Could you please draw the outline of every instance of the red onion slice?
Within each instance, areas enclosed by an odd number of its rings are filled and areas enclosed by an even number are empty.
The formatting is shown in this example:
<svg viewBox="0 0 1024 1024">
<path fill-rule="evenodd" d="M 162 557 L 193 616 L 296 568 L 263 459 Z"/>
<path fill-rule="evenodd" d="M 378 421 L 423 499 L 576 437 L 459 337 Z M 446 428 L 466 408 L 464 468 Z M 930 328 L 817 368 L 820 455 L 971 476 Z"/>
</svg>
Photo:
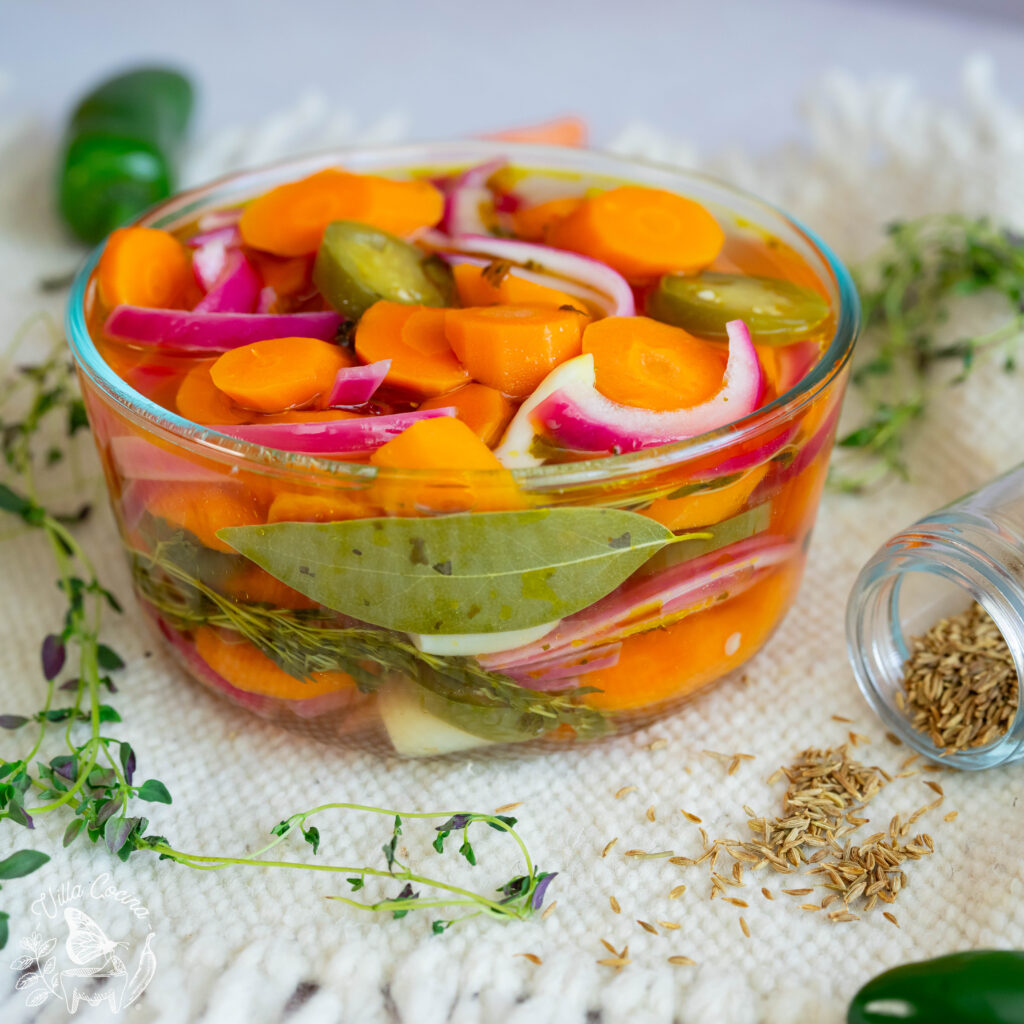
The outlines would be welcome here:
<svg viewBox="0 0 1024 1024">
<path fill-rule="evenodd" d="M 339 370 L 328 400 L 328 407 L 334 408 L 363 405 L 371 398 L 386 377 L 391 365 L 391 358 L 372 363 L 353 367 L 346 367 Z"/>
<path fill-rule="evenodd" d="M 530 264 L 529 269 L 545 271 L 558 278 L 577 282 L 606 297 L 602 305 L 606 316 L 630 316 L 635 314 L 635 304 L 632 289 L 624 277 L 607 265 L 578 254 L 540 244 L 473 234 L 447 237 L 434 230 L 421 236 L 418 240 L 431 248 L 443 251 L 483 255 L 521 265 Z"/>
<path fill-rule="evenodd" d="M 445 416 L 455 416 L 456 411 L 453 406 L 384 415 L 298 423 L 238 425 L 223 425 L 210 428 L 241 440 L 285 451 L 323 456 L 341 456 L 370 452 L 396 437 L 416 421 Z"/>
<path fill-rule="evenodd" d="M 243 253 L 237 249 L 228 250 L 223 269 L 213 285 L 196 305 L 193 311 L 200 313 L 252 313 L 258 301 L 262 285 L 261 280 Z"/>
<path fill-rule="evenodd" d="M 193 312 L 120 305 L 113 309 L 104 325 L 104 332 L 113 340 L 185 353 L 219 353 L 261 340 L 291 336 L 314 338 L 328 341 L 334 338 L 344 318 L 333 312 L 318 312 L 287 314 L 260 314 Z"/>
<path fill-rule="evenodd" d="M 763 372 L 747 328 L 741 320 L 728 322 L 729 354 L 721 389 L 703 404 L 679 410 L 655 411 L 623 405 L 609 400 L 595 388 L 593 356 L 584 355 L 572 360 L 581 366 L 577 378 L 548 396 L 532 410 L 531 419 L 542 434 L 566 448 L 584 452 L 623 453 L 675 442 L 703 434 L 743 418 L 756 410 L 764 389 Z"/>
</svg>

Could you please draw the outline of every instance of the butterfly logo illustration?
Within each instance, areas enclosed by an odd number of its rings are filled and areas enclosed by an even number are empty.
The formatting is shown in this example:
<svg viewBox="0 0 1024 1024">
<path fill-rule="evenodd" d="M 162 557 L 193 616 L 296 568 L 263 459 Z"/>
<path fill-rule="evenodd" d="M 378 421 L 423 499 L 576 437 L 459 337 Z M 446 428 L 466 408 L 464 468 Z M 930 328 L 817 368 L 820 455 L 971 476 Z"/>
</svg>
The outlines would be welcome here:
<svg viewBox="0 0 1024 1024">
<path fill-rule="evenodd" d="M 124 962 L 114 954 L 116 949 L 127 944 L 110 940 L 96 922 L 87 913 L 75 908 L 65 908 L 64 916 L 68 929 L 68 936 L 65 946 L 68 956 L 80 969 L 64 972 L 70 975 L 81 977 L 100 976 L 117 976 L 125 973 Z M 103 962 L 96 966 L 87 966 L 100 958 Z"/>
</svg>

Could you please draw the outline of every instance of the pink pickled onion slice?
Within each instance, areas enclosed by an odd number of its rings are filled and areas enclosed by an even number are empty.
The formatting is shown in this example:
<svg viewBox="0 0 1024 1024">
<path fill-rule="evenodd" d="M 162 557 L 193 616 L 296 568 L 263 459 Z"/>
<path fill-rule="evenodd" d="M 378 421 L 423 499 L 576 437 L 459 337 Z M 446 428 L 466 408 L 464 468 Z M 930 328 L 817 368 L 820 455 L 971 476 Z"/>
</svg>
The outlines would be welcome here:
<svg viewBox="0 0 1024 1024">
<path fill-rule="evenodd" d="M 531 418 L 542 434 L 568 449 L 589 452 L 624 453 L 691 438 L 734 422 L 752 413 L 757 407 L 764 388 L 763 372 L 746 326 L 741 320 L 728 322 L 729 354 L 721 389 L 703 404 L 679 410 L 655 411 L 623 405 L 612 401 L 598 391 L 594 383 L 593 357 L 589 355 L 575 357 L 586 370 L 577 379 L 551 394 L 535 407 Z"/>
<path fill-rule="evenodd" d="M 635 303 L 632 289 L 624 277 L 607 265 L 578 254 L 539 244 L 480 235 L 464 235 L 448 238 L 434 230 L 421 236 L 419 241 L 437 250 L 484 255 L 518 264 L 530 264 L 529 268 L 549 272 L 554 276 L 583 284 L 606 297 L 603 304 L 607 316 L 630 316 L 635 314 Z"/>
<path fill-rule="evenodd" d="M 748 587 L 765 571 L 793 557 L 798 551 L 797 545 L 776 536 L 758 535 L 679 564 L 636 583 L 624 585 L 589 607 L 568 617 L 554 630 L 539 640 L 515 649 L 478 657 L 478 661 L 490 670 L 519 674 L 529 666 L 542 665 L 569 651 L 577 655 L 595 646 L 616 642 L 647 628 L 655 628 L 663 618 L 698 611 L 716 602 L 726 591 L 735 594 Z"/>
<path fill-rule="evenodd" d="M 328 407 L 333 408 L 362 405 L 368 401 L 380 386 L 390 369 L 391 359 L 385 359 L 373 363 L 352 367 L 346 367 L 339 370 L 333 387 L 328 399 Z"/>
<path fill-rule="evenodd" d="M 215 238 L 199 246 L 192 255 L 192 266 L 194 278 L 204 293 L 209 291 L 224 272 L 227 264 L 228 247 L 224 241 Z"/>
<path fill-rule="evenodd" d="M 487 228 L 480 215 L 481 204 L 492 201 L 492 194 L 487 185 L 488 177 L 508 163 L 504 158 L 498 158 L 467 169 L 448 184 L 446 189 L 443 216 L 440 225 L 443 231 L 450 235 L 475 234 L 487 235 Z"/>
<path fill-rule="evenodd" d="M 228 251 L 224 268 L 216 281 L 194 308 L 194 312 L 225 313 L 252 313 L 256 306 L 260 293 L 262 282 L 243 253 L 236 248 Z"/>
<path fill-rule="evenodd" d="M 109 445 L 110 455 L 115 469 L 121 477 L 133 480 L 188 482 L 231 482 L 231 478 L 208 467 L 176 455 L 137 435 L 119 435 L 111 438 Z"/>
<path fill-rule="evenodd" d="M 332 340 L 344 318 L 333 312 L 318 312 L 283 314 L 203 313 L 120 305 L 113 309 L 104 325 L 104 331 L 112 340 L 141 345 L 154 346 L 170 351 L 189 353 L 219 353 L 261 340 L 293 336 Z"/>
<path fill-rule="evenodd" d="M 779 378 L 777 384 L 779 395 L 783 395 L 797 384 L 806 374 L 817 360 L 820 354 L 820 345 L 814 341 L 804 341 L 775 349 L 775 357 L 779 365 Z"/>
<path fill-rule="evenodd" d="M 233 248 L 241 245 L 242 239 L 237 225 L 231 225 L 200 232 L 186 239 L 185 244 L 190 248 L 198 250 L 213 245 L 221 245 L 227 248 Z"/>
<path fill-rule="evenodd" d="M 512 669 L 504 673 L 526 688 L 536 690 L 554 690 L 567 688 L 571 685 L 576 685 L 578 677 L 590 672 L 613 667 L 618 663 L 621 651 L 621 643 L 610 643 L 601 647 L 599 653 L 573 651 L 554 660 L 534 663 Z"/>
<path fill-rule="evenodd" d="M 372 451 L 396 437 L 416 421 L 445 416 L 455 416 L 456 411 L 452 406 L 427 410 L 418 410 L 387 415 L 281 424 L 223 425 L 210 428 L 241 440 L 285 451 L 323 456 L 342 456 Z"/>
</svg>

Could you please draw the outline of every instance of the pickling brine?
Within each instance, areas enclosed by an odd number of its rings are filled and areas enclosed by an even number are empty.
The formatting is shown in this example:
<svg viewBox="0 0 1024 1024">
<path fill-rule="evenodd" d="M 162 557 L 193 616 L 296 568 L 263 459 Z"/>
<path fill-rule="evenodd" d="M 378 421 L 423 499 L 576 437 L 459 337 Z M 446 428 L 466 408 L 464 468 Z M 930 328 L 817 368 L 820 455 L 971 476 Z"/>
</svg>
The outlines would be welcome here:
<svg viewBox="0 0 1024 1024">
<path fill-rule="evenodd" d="M 794 598 L 822 486 L 856 327 L 856 299 L 846 273 L 821 244 L 771 209 L 723 186 L 592 154 L 478 144 L 324 159 L 240 176 L 172 202 L 112 236 L 79 283 L 68 320 L 91 419 L 140 602 L 194 678 L 258 714 L 334 742 L 385 745 L 402 754 L 427 755 L 494 745 L 571 745 L 651 723 L 743 664 L 762 646 Z"/>
</svg>

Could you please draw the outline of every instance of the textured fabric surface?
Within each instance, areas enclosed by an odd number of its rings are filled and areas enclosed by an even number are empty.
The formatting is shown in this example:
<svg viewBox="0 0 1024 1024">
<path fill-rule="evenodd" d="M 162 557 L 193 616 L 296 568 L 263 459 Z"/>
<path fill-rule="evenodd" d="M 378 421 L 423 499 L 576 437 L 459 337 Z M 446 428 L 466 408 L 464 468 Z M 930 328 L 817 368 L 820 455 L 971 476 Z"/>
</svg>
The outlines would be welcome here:
<svg viewBox="0 0 1024 1024">
<path fill-rule="evenodd" d="M 118 887 L 137 893 L 149 909 L 158 967 L 135 1019 L 226 1024 L 361 1022 L 581 1024 L 585 1021 L 698 1024 L 838 1024 L 858 984 L 895 963 L 973 946 L 1024 946 L 1023 766 L 975 775 L 920 776 L 896 781 L 870 806 L 871 830 L 929 801 L 923 778 L 941 778 L 947 801 L 921 823 L 935 838 L 936 854 L 908 868 L 909 887 L 896 904 L 898 930 L 876 910 L 857 923 L 834 925 L 778 891 L 800 882 L 766 873 L 738 892 L 750 909 L 709 901 L 707 871 L 622 857 L 630 847 L 696 855 L 701 837 L 678 808 L 700 815 L 711 836 L 744 834 L 744 804 L 771 815 L 782 790 L 764 780 L 805 746 L 843 743 L 850 728 L 870 738 L 862 759 L 893 769 L 907 753 L 890 745 L 857 692 L 846 658 L 843 633 L 844 601 L 858 568 L 891 531 L 1019 461 L 1020 378 L 1002 374 L 990 360 L 927 421 L 914 447 L 914 480 L 864 498 L 826 494 L 797 605 L 744 675 L 710 692 L 678 716 L 641 734 L 570 754 L 513 760 L 470 759 L 411 762 L 336 751 L 271 728 L 189 686 L 133 608 L 109 626 L 111 639 L 129 660 L 116 702 L 145 777 L 163 778 L 176 798 L 172 807 L 152 805 L 154 826 L 184 849 L 233 854 L 255 849 L 282 816 L 329 799 L 401 808 L 493 808 L 516 800 L 523 833 L 539 865 L 562 872 L 550 894 L 558 906 L 547 920 L 503 927 L 477 920 L 433 939 L 426 917 L 378 921 L 323 898 L 341 888 L 322 876 L 249 869 L 202 873 L 140 857 L 113 866 L 103 850 L 77 843 L 25 882 L 5 884 L 0 905 L 12 915 L 11 958 L 34 922 L 28 906 L 41 890 L 112 872 Z M 700 166 L 776 200 L 820 232 L 848 260 L 876 247 L 886 220 L 933 210 L 987 211 L 1024 226 L 1024 117 L 999 99 L 984 63 L 966 69 L 962 102 L 956 109 L 933 107 L 906 81 L 825 80 L 807 107 L 812 146 L 755 157 L 740 153 L 710 159 L 639 124 L 622 133 L 619 150 Z M 34 281 L 75 261 L 51 220 L 39 179 L 49 172 L 50 140 L 11 119 L 0 124 L 0 322 L 6 335 L 42 304 L 58 314 L 59 300 L 38 296 Z M 0 698 L 3 711 L 32 711 L 39 694 L 38 642 L 62 614 L 47 550 L 38 537 L 5 534 L 0 546 Z M 350 122 L 327 123 L 326 105 L 314 97 L 270 124 L 211 141 L 193 154 L 192 177 L 290 152 L 360 137 Z M 324 820 L 324 855 L 375 864 L 388 827 L 379 820 Z M 109 515 L 102 513 L 81 536 L 116 593 L 130 593 Z M 5 1022 L 65 1020 L 68 1011 L 54 1000 L 31 1010 L 0 963 L 0 1016 Z M 495 834 L 480 841 L 479 882 L 513 868 Z M 599 965 L 602 938 L 630 949 L 631 964 L 619 973 Z M 755 754 L 732 775 L 702 749 Z M 1005 314 L 980 303 L 958 313 L 977 329 Z M 57 848 L 63 823 L 40 821 L 34 846 Z M 649 935 L 635 920 L 679 922 L 681 929 Z M 426 867 L 429 851 L 410 829 L 409 853 Z M 109 1019 L 108 1009 L 83 1007 L 78 1018 Z M 695 967 L 669 966 L 670 955 L 692 956 Z M 681 900 L 667 899 L 679 882 L 690 887 Z M 524 951 L 541 957 L 540 967 L 514 955 Z M 378 126 L 378 135 L 398 134 L 398 124 Z M 5 829 L 0 854 L 13 842 Z"/>
</svg>

